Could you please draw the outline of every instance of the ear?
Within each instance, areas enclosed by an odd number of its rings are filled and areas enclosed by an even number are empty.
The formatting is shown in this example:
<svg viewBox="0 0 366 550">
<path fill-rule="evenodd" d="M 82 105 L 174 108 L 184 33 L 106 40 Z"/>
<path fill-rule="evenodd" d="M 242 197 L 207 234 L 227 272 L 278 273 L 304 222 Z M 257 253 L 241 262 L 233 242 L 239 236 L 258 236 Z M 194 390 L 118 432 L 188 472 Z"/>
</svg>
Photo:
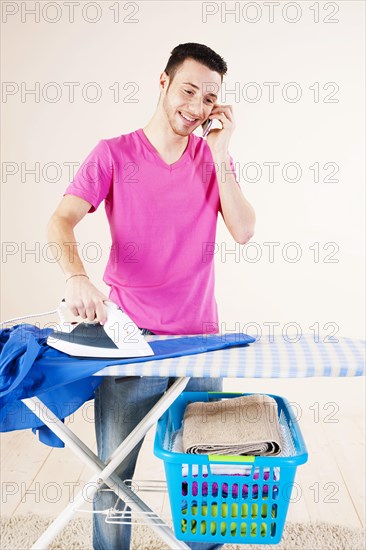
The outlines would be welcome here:
<svg viewBox="0 0 366 550">
<path fill-rule="evenodd" d="M 161 74 L 159 80 L 159 86 L 160 92 L 166 90 L 169 84 L 169 77 L 165 71 L 162 73 Z"/>
</svg>

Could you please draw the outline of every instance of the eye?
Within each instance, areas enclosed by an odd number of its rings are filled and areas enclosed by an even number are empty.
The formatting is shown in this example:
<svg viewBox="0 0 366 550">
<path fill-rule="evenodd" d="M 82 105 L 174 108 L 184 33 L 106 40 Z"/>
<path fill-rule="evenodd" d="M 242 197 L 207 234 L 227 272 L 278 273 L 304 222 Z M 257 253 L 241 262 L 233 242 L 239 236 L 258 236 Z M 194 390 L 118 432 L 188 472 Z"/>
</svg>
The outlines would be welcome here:
<svg viewBox="0 0 366 550">
<path fill-rule="evenodd" d="M 184 90 L 186 93 L 190 94 L 194 93 L 192 91 L 188 90 Z"/>
</svg>

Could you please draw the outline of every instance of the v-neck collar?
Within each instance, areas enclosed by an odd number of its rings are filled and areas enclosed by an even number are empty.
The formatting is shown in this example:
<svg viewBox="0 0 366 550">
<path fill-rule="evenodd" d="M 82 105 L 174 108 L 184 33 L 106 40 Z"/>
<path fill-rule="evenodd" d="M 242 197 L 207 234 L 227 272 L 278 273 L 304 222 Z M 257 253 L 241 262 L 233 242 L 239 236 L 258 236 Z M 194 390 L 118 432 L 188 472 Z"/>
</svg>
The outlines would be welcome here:
<svg viewBox="0 0 366 550">
<path fill-rule="evenodd" d="M 181 156 L 178 160 L 171 164 L 167 164 L 161 157 L 158 152 L 149 140 L 145 134 L 142 128 L 135 131 L 139 137 L 144 144 L 155 157 L 156 161 L 162 166 L 170 171 L 174 170 L 189 161 L 190 152 L 192 141 L 192 137 L 190 133 L 188 137 L 188 142 L 186 148 Z"/>
</svg>

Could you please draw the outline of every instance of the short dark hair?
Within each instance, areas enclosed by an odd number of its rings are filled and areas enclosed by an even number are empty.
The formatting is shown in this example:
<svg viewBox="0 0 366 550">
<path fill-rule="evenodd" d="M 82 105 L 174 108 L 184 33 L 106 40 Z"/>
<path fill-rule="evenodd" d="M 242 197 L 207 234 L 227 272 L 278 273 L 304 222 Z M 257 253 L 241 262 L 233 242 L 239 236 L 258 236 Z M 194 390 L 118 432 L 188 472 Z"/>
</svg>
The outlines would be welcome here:
<svg viewBox="0 0 366 550">
<path fill-rule="evenodd" d="M 180 44 L 173 49 L 165 69 L 164 68 L 165 73 L 169 75 L 169 85 L 170 85 L 178 69 L 187 58 L 191 58 L 203 64 L 210 69 L 217 72 L 221 75 L 221 82 L 227 71 L 227 65 L 223 58 L 206 45 L 195 43 L 183 43 L 185 44 Z"/>
</svg>

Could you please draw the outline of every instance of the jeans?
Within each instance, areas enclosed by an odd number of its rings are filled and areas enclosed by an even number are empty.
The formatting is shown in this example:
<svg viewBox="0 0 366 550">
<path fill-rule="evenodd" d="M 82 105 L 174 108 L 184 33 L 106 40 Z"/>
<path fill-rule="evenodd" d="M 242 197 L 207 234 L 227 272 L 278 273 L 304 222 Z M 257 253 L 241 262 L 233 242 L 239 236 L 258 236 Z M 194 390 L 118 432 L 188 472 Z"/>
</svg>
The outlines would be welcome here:
<svg viewBox="0 0 366 550">
<path fill-rule="evenodd" d="M 141 377 L 106 377 L 96 391 L 95 402 L 95 426 L 98 450 L 98 456 L 104 462 L 152 408 L 174 381 L 175 377 Z M 104 514 L 93 514 L 93 550 L 130 550 L 131 525 L 106 523 Z M 115 472 L 122 480 L 132 479 L 138 455 L 143 442 L 143 438 L 134 449 L 117 468 Z M 222 391 L 222 379 L 216 378 L 191 378 L 186 387 L 185 391 Z M 93 503 L 94 510 L 104 510 L 114 507 L 117 498 L 114 492 L 108 491 L 102 491 L 97 493 Z M 201 543 L 190 543 L 185 543 L 193 550 L 218 550 L 223 544 Z M 142 334 L 154 334 L 144 328 Z M 108 488 L 104 484 L 102 488 Z"/>
</svg>

